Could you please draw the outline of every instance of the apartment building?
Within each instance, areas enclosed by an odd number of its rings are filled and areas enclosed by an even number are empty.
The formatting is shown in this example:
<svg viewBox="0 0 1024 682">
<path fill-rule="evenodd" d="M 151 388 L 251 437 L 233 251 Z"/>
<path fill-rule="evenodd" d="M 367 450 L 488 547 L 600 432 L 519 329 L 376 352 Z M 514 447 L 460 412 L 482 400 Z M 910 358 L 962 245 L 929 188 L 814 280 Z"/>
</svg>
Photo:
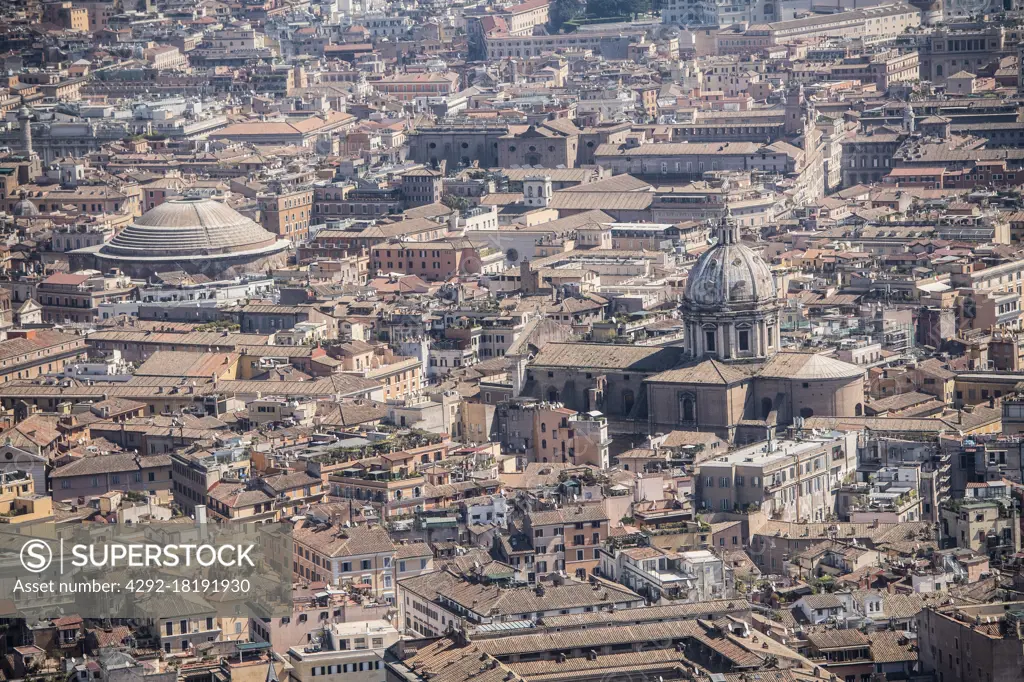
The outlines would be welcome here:
<svg viewBox="0 0 1024 682">
<path fill-rule="evenodd" d="M 600 565 L 600 548 L 608 537 L 609 523 L 608 515 L 601 505 L 589 504 L 547 511 L 535 511 L 524 515 L 523 532 L 532 543 L 537 579 L 546 574 L 561 571 L 581 579 L 593 574 Z"/>
<path fill-rule="evenodd" d="M 414 207 L 432 204 L 440 202 L 442 197 L 444 188 L 443 173 L 428 169 L 418 169 L 403 174 L 401 178 L 401 187 L 406 207 Z"/>
<path fill-rule="evenodd" d="M 313 682 L 314 677 L 325 682 L 355 681 L 360 682 L 385 682 L 386 672 L 383 662 L 385 651 L 400 640 L 398 631 L 386 620 L 372 620 L 360 622 L 322 624 L 306 646 L 292 646 L 287 652 L 290 678 L 299 682 Z"/>
<path fill-rule="evenodd" d="M 887 130 L 871 131 L 848 137 L 842 141 L 842 186 L 848 187 L 861 183 L 879 182 L 890 173 L 893 165 L 893 157 L 906 138 L 906 133 Z"/>
<path fill-rule="evenodd" d="M 308 234 L 308 229 L 313 217 L 313 203 L 314 191 L 310 189 L 301 189 L 277 194 L 262 194 L 257 196 L 260 213 L 260 223 L 266 230 L 283 238 L 296 242 L 305 240 Z"/>
<path fill-rule="evenodd" d="M 426 73 L 414 73 L 394 74 L 373 82 L 374 89 L 383 94 L 391 96 L 401 101 L 406 102 L 448 97 L 456 92 L 459 88 L 460 77 L 456 73 L 444 73 L 428 72 Z"/>
<path fill-rule="evenodd" d="M 607 50 L 621 49 L 623 53 L 630 42 L 630 38 L 645 33 L 641 28 L 621 32 L 599 31 L 576 32 L 565 34 L 537 36 L 533 35 L 522 35 L 516 36 L 506 33 L 500 33 L 484 36 L 484 43 L 487 59 L 499 59 L 509 57 L 528 57 L 571 50 L 592 50 L 596 53 L 603 53 Z"/>
<path fill-rule="evenodd" d="M 85 361 L 87 357 L 86 343 L 84 338 L 50 330 L 29 330 L 8 331 L 7 339 L 0 342 L 0 382 L 5 383 L 13 380 L 30 378 L 52 373 L 59 374 L 64 370 L 65 366 Z"/>
<path fill-rule="evenodd" d="M 822 522 L 835 508 L 835 492 L 847 475 L 856 470 L 857 438 L 852 432 L 832 437 L 797 441 L 782 440 L 758 443 L 737 449 L 728 454 L 699 464 L 695 477 L 695 495 L 702 509 L 721 511 L 760 509 L 776 518 L 788 521 Z"/>
<path fill-rule="evenodd" d="M 16 469 L 9 469 L 0 473 L 0 516 L 5 524 L 17 524 L 34 523 L 52 520 L 53 516 L 52 500 L 43 487 L 38 493 L 33 476 L 28 472 Z"/>
<path fill-rule="evenodd" d="M 395 272 L 418 276 L 427 281 L 443 281 L 464 272 L 464 262 L 467 256 L 476 252 L 473 248 L 466 249 L 463 245 L 452 241 L 439 241 L 419 244 L 385 243 L 372 246 L 370 250 L 370 267 L 372 272 L 390 273 Z"/>
<path fill-rule="evenodd" d="M 921 12 L 910 5 L 899 3 L 879 5 L 872 7 L 753 25 L 733 25 L 715 34 L 716 54 L 747 54 L 764 51 L 766 48 L 822 38 L 861 38 L 866 37 L 895 38 L 907 29 L 919 26 L 921 22 Z"/>
<path fill-rule="evenodd" d="M 342 371 L 378 381 L 383 387 L 385 400 L 405 398 L 418 395 L 423 387 L 423 362 L 420 358 L 395 355 L 386 344 L 372 344 L 357 340 L 331 347 L 331 355 L 341 361 Z"/>
<path fill-rule="evenodd" d="M 509 34 L 514 36 L 531 35 L 535 26 L 548 24 L 550 0 L 527 0 L 521 3 L 507 8 L 501 14 L 505 19 Z"/>
<path fill-rule="evenodd" d="M 147 494 L 166 504 L 170 501 L 172 484 L 172 468 L 171 457 L 166 455 L 153 455 L 143 456 L 128 453 L 103 455 L 82 458 L 54 469 L 51 473 L 53 499 L 58 502 L 94 498 L 113 491 Z"/>
<path fill-rule="evenodd" d="M 209 492 L 220 482 L 238 483 L 249 476 L 251 469 L 250 459 L 246 448 L 230 448 L 215 451 L 185 452 L 178 450 L 171 454 L 172 489 L 174 502 L 188 514 L 194 514 L 196 505 L 207 505 L 214 514 L 219 514 L 227 520 L 234 515 L 209 499 Z"/>
<path fill-rule="evenodd" d="M 760 144 L 753 142 L 695 143 L 650 143 L 639 137 L 633 137 L 623 144 L 601 144 L 594 152 L 595 162 L 617 174 L 628 174 L 679 179 L 691 181 L 701 179 L 706 171 L 758 171 L 781 174 L 794 173 L 802 169 L 802 154 L 796 154 L 796 148 Z"/>
<path fill-rule="evenodd" d="M 129 301 L 134 297 L 135 289 L 128 277 L 118 276 L 111 277 L 98 273 L 55 273 L 40 281 L 36 287 L 35 300 L 42 308 L 44 322 L 60 323 L 69 322 L 91 322 L 98 318 L 100 305 Z"/>
<path fill-rule="evenodd" d="M 260 483 L 260 487 L 273 498 L 284 514 L 298 515 L 304 506 L 321 502 L 325 499 L 327 489 L 321 477 L 312 475 L 305 471 L 293 471 L 263 478 Z"/>
<path fill-rule="evenodd" d="M 996 24 L 977 23 L 974 28 L 962 29 L 940 29 L 922 36 L 918 40 L 918 48 L 920 55 L 920 78 L 941 85 L 946 83 L 947 79 L 963 71 L 976 73 L 995 59 L 1013 54 L 1014 50 L 1004 27 Z"/>
<path fill-rule="evenodd" d="M 893 85 L 897 83 L 917 81 L 920 77 L 920 58 L 917 51 L 900 52 L 892 50 L 869 55 L 848 58 L 830 67 L 831 76 L 836 79 L 856 79 L 864 83 L 874 83 L 880 91 L 887 91 Z"/>
<path fill-rule="evenodd" d="M 969 549 L 980 554 L 987 555 L 992 559 L 1001 559 L 1020 551 L 1021 544 L 1018 506 L 1016 500 L 1007 495 L 998 497 L 971 497 L 948 501 L 940 510 L 940 530 L 945 546 Z M 986 484 L 967 484 L 971 486 L 982 486 Z"/>
<path fill-rule="evenodd" d="M 379 526 L 362 526 L 340 527 L 327 524 L 314 524 L 308 522 L 295 528 L 293 534 L 295 553 L 293 560 L 293 570 L 297 580 L 305 582 L 326 582 L 338 586 L 359 586 L 380 600 L 392 602 L 395 597 L 393 562 L 395 555 L 395 547 L 386 529 Z"/>
<path fill-rule="evenodd" d="M 600 573 L 603 577 L 620 582 L 646 598 L 653 604 L 667 605 L 674 601 L 699 602 L 721 599 L 730 596 L 733 589 L 732 571 L 721 558 L 707 550 L 698 550 L 675 552 L 643 544 L 622 548 L 618 547 L 602 549 Z"/>
<path fill-rule="evenodd" d="M 149 624 L 151 632 L 156 637 L 159 649 L 166 655 L 188 656 L 195 652 L 199 646 L 220 640 L 222 633 L 220 620 L 211 606 L 206 610 L 197 606 L 193 609 L 200 613 L 191 613 L 186 616 L 167 616 L 154 618 Z M 166 610 L 166 605 L 162 609 L 156 594 L 141 599 L 138 608 L 143 612 L 159 613 Z"/>
<path fill-rule="evenodd" d="M 916 615 L 916 626 L 921 672 L 947 682 L 971 679 L 1006 681 L 1019 678 L 1021 651 L 1024 638 L 1024 602 L 997 602 L 982 604 L 960 604 L 942 607 L 926 607 Z"/>
<path fill-rule="evenodd" d="M 620 584 L 592 576 L 586 583 L 572 579 L 539 581 L 532 587 L 511 587 L 506 583 L 512 576 L 511 569 L 495 562 L 488 566 L 488 575 L 481 575 L 476 568 L 460 569 L 458 562 L 451 562 L 444 569 L 401 581 L 399 585 L 399 623 L 405 634 L 413 636 L 435 637 L 444 633 L 452 623 L 463 621 L 474 626 L 529 621 L 535 623 L 551 616 L 589 614 L 634 608 L 645 605 L 644 598 Z"/>
</svg>

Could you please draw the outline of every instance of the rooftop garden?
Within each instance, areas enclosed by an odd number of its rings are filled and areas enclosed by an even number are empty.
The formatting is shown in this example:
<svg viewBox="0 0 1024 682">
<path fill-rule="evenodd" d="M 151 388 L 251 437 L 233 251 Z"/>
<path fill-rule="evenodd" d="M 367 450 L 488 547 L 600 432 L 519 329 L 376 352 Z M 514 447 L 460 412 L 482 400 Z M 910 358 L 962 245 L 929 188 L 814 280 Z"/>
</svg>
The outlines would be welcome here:
<svg viewBox="0 0 1024 682">
<path fill-rule="evenodd" d="M 384 454 L 398 452 L 424 446 L 441 444 L 445 439 L 442 435 L 414 429 L 393 432 L 390 437 L 380 441 L 352 447 L 336 447 L 317 457 L 313 460 L 321 464 L 335 464 L 355 461 Z"/>
</svg>

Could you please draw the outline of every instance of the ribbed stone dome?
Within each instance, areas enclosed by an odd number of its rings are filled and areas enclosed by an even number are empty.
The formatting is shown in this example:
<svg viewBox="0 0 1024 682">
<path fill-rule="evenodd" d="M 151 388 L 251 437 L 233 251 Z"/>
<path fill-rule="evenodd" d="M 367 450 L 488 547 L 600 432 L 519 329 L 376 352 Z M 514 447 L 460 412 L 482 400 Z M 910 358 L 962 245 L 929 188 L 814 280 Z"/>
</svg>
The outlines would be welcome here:
<svg viewBox="0 0 1024 682">
<path fill-rule="evenodd" d="M 742 243 L 725 243 L 721 241 L 700 257 L 688 275 L 684 300 L 692 305 L 711 308 L 725 309 L 731 304 L 749 304 L 774 301 L 778 294 L 770 269 L 760 256 Z"/>
<path fill-rule="evenodd" d="M 256 223 L 223 203 L 206 198 L 186 198 L 167 201 L 147 212 L 124 229 L 100 250 L 100 254 L 133 257 L 190 257 L 237 253 L 264 249 L 276 245 L 277 237 Z"/>
<path fill-rule="evenodd" d="M 39 210 L 33 203 L 26 198 L 23 198 L 13 206 L 13 215 L 16 217 L 33 217 L 39 215 Z"/>
</svg>

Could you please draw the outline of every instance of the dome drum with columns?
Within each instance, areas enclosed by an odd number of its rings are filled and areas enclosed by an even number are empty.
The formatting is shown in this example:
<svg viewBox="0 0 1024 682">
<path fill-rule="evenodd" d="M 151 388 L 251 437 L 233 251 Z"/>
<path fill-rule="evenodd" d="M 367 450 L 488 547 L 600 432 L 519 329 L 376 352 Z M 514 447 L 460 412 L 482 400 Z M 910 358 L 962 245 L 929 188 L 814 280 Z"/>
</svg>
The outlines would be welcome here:
<svg viewBox="0 0 1024 682">
<path fill-rule="evenodd" d="M 208 198 L 183 198 L 169 200 L 148 211 L 116 235 L 110 242 L 71 252 L 72 264 L 79 267 L 116 267 L 132 276 L 146 277 L 152 274 L 174 270 L 204 274 L 215 277 L 229 277 L 286 263 L 289 244 L 225 204 Z"/>
<path fill-rule="evenodd" d="M 688 354 L 693 358 L 710 357 L 726 361 L 765 360 L 780 348 L 778 313 L 781 307 L 773 275 L 765 262 L 752 250 L 740 242 L 740 231 L 728 212 L 717 230 L 717 243 L 700 257 L 689 274 L 682 305 Z"/>
</svg>

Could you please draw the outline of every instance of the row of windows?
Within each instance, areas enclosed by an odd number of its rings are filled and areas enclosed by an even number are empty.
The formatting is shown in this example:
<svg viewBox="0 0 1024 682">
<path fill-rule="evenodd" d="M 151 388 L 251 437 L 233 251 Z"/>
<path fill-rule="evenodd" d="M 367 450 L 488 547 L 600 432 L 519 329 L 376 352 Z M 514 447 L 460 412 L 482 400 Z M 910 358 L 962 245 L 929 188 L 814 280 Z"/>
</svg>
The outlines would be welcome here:
<svg viewBox="0 0 1024 682">
<path fill-rule="evenodd" d="M 367 671 L 368 670 L 381 670 L 381 660 L 375 660 L 348 664 L 341 664 L 337 665 L 312 667 L 312 676 L 322 676 L 343 673 Z M 379 647 L 382 648 L 383 644 Z"/>
<path fill-rule="evenodd" d="M 130 482 L 141 483 L 143 480 L 142 472 L 136 472 L 130 475 L 125 474 L 123 478 L 125 483 Z M 120 485 L 122 482 L 122 474 L 111 474 L 110 479 L 110 485 Z M 71 477 L 62 479 L 61 484 L 61 489 L 71 489 L 74 480 Z M 94 488 L 100 487 L 100 476 L 92 476 L 90 480 L 90 486 Z M 148 472 L 148 482 L 156 482 L 156 477 L 155 472 Z"/>
</svg>

